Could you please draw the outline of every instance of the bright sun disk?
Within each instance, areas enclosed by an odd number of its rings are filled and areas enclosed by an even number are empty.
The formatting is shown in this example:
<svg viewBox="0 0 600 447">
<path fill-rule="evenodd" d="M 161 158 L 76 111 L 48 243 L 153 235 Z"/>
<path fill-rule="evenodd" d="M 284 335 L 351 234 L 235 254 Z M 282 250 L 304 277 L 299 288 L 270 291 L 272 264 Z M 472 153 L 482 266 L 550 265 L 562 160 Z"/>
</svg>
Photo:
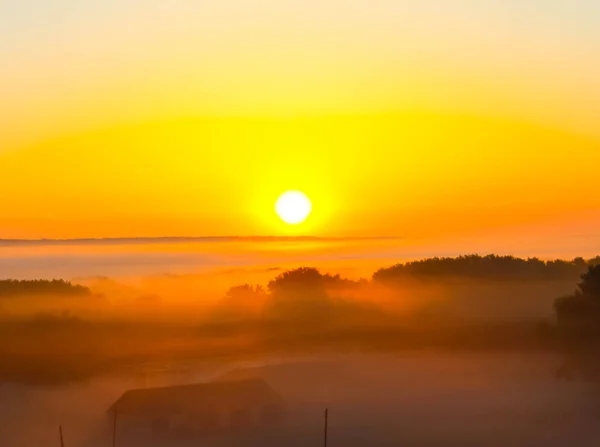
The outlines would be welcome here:
<svg viewBox="0 0 600 447">
<path fill-rule="evenodd" d="M 287 191 L 279 197 L 275 205 L 275 210 L 278 216 L 286 223 L 294 225 L 304 222 L 312 211 L 312 205 L 310 199 L 305 194 L 300 191 Z"/>
</svg>

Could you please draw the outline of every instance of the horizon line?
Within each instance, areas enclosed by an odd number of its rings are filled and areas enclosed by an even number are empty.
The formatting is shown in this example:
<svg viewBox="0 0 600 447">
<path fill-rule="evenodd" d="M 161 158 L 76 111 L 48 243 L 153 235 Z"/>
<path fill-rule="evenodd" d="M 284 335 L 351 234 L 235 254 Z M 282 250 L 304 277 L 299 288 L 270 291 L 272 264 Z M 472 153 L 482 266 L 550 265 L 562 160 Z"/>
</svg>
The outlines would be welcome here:
<svg viewBox="0 0 600 447">
<path fill-rule="evenodd" d="M 396 236 L 346 237 L 306 236 L 159 236 L 157 237 L 141 237 L 71 238 L 50 238 L 28 239 L 24 238 L 12 239 L 13 238 L 4 239 L 0 238 L 0 246 L 31 246 L 54 245 L 71 245 L 104 244 L 134 243 L 138 244 L 147 243 L 161 243 L 170 242 L 174 243 L 197 242 L 226 242 L 230 241 L 255 242 L 301 242 L 305 241 L 324 242 L 361 241 L 390 240 L 400 240 L 405 238 Z"/>
</svg>

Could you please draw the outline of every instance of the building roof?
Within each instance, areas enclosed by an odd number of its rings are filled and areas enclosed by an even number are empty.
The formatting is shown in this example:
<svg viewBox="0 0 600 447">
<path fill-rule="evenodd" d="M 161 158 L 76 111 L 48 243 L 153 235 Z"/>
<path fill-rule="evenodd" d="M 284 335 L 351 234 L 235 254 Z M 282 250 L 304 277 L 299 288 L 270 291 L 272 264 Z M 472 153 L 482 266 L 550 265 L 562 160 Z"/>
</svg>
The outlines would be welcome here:
<svg viewBox="0 0 600 447">
<path fill-rule="evenodd" d="M 132 390 L 127 391 L 109 408 L 108 412 L 127 413 L 173 413 L 191 411 L 204 407 L 219 406 L 237 406 L 242 407 L 260 405 L 279 404 L 283 403 L 283 398 L 263 380 L 257 379 L 220 382 L 212 382 L 196 384 Z"/>
</svg>

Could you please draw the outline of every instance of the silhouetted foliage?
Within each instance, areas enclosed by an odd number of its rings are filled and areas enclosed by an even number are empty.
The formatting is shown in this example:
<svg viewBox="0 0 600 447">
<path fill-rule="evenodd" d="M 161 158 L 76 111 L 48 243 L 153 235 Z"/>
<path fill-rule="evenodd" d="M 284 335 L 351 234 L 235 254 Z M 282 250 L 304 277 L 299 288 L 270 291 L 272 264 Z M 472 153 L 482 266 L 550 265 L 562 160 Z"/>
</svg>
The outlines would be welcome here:
<svg viewBox="0 0 600 447">
<path fill-rule="evenodd" d="M 231 335 L 256 325 L 265 329 L 268 337 L 278 337 L 282 332 L 273 333 L 273 329 L 286 331 L 293 327 L 293 331 L 310 330 L 316 324 L 327 324 L 364 316 L 373 313 L 373 306 L 347 297 L 345 292 L 355 290 L 365 283 L 344 278 L 339 275 L 323 274 L 314 268 L 302 267 L 281 273 L 269 283 L 266 289 L 259 285 L 242 284 L 230 288 L 222 299 L 217 302 L 207 319 L 203 330 L 212 334 Z"/>
<path fill-rule="evenodd" d="M 392 283 L 409 279 L 428 279 L 444 277 L 472 278 L 476 279 L 527 280 L 573 279 L 584 271 L 594 260 L 586 262 L 583 258 L 576 258 L 572 261 L 558 260 L 545 261 L 535 258 L 524 259 L 511 256 L 505 256 L 489 255 L 485 256 L 475 255 L 465 255 L 457 257 L 431 258 L 399 264 L 386 268 L 379 269 L 373 276 L 373 280 L 382 283 Z"/>
<path fill-rule="evenodd" d="M 293 270 L 287 271 L 279 275 L 268 283 L 268 290 L 272 295 L 296 293 L 307 294 L 321 294 L 325 293 L 325 278 L 316 268 L 303 267 Z"/>
<path fill-rule="evenodd" d="M 261 285 L 257 285 L 253 286 L 249 284 L 241 284 L 243 285 L 232 286 L 226 293 L 226 300 L 232 300 L 238 303 L 245 300 L 254 300 L 262 298 L 266 293 L 264 289 Z"/>
<path fill-rule="evenodd" d="M 566 352 L 567 358 L 565 363 L 559 370 L 557 377 L 570 377 L 575 372 L 580 373 L 584 379 L 597 380 L 600 375 L 600 362 L 597 355 L 597 351 L 600 346 L 600 264 L 592 263 L 588 268 L 587 272 L 581 275 L 581 280 L 574 294 L 556 299 L 554 305 L 556 313 L 558 331 L 562 345 Z"/>
<path fill-rule="evenodd" d="M 372 305 L 344 298 L 344 292 L 355 290 L 364 285 L 364 281 L 356 281 L 344 278 L 339 275 L 323 274 L 316 268 L 303 267 L 284 272 L 268 283 L 269 296 L 265 307 L 264 316 L 269 320 L 283 320 L 304 325 L 340 323 L 357 315 L 364 316 L 373 312 Z"/>
<path fill-rule="evenodd" d="M 538 328 L 533 320 L 523 321 L 498 319 L 491 322 L 452 316 L 446 311 L 472 301 L 460 299 L 472 285 L 458 287 L 458 293 L 446 295 L 451 306 L 443 307 L 444 301 L 421 293 L 423 284 L 405 288 L 401 297 L 365 280 L 356 281 L 341 276 L 323 273 L 314 268 L 303 267 L 279 273 L 265 288 L 245 283 L 232 287 L 216 302 L 211 304 L 193 325 L 182 324 L 177 316 L 156 319 L 121 320 L 120 315 L 99 313 L 86 314 L 80 319 L 74 314 L 61 311 L 65 300 L 56 300 L 61 306 L 43 306 L 45 313 L 4 317 L 0 329 L 0 380 L 39 382 L 57 380 L 71 380 L 121 368 L 133 362 L 162 361 L 179 356 L 183 358 L 213 357 L 256 349 L 260 352 L 278 352 L 298 348 L 332 346 L 392 350 L 430 346 L 446 348 L 554 348 L 555 327 Z M 491 274 L 494 268 L 509 265 L 502 272 L 513 272 L 511 265 L 540 268 L 544 272 L 576 268 L 583 274 L 589 263 L 582 259 L 549 262 L 492 256 L 467 256 L 458 258 L 431 259 L 381 270 L 375 277 L 392 272 L 392 280 L 423 276 L 434 281 L 445 276 L 444 268 L 452 275 L 462 271 L 465 277 L 502 278 L 502 274 Z M 66 294 L 90 294 L 87 289 L 61 281 L 9 281 L 3 283 L 22 291 L 2 296 L 22 295 L 26 285 L 38 285 L 39 293 Z M 592 315 L 588 307 L 596 302 L 581 298 L 586 293 L 592 293 L 596 272 L 584 275 L 576 300 L 565 299 L 563 315 Z M 486 315 L 496 312 L 496 302 L 523 286 L 517 282 L 500 289 L 498 281 L 489 285 L 482 281 L 477 287 L 476 300 L 495 303 L 483 311 Z M 160 305 L 159 295 L 133 295 L 135 304 Z M 422 301 L 442 311 L 421 319 Z M 559 282 L 546 282 L 552 298 Z M 502 290 L 491 298 L 486 292 L 489 287 Z M 17 302 L 5 299 L 6 308 Z M 529 297 L 529 292 L 516 297 Z M 165 295 L 165 311 L 169 302 Z M 549 303 L 544 296 L 544 307 Z"/>
<path fill-rule="evenodd" d="M 279 293 L 316 293 L 314 292 L 322 293 L 326 290 L 346 289 L 358 287 L 360 282 L 341 277 L 340 274 L 333 275 L 329 274 L 322 274 L 318 269 L 310 267 L 301 267 L 296 269 L 287 271 L 279 275 L 273 280 L 269 282 L 268 287 L 269 292 L 275 295 Z"/>
<path fill-rule="evenodd" d="M 588 261 L 588 264 L 592 266 L 599 265 L 600 265 L 600 256 L 596 256 Z"/>
<path fill-rule="evenodd" d="M 589 267 L 587 272 L 580 276 L 582 280 L 578 285 L 579 290 L 581 294 L 595 301 L 600 302 L 600 265 L 594 265 Z"/>
<path fill-rule="evenodd" d="M 582 321 L 587 319 L 597 311 L 597 303 L 577 291 L 576 293 L 556 299 L 554 305 L 557 316 L 560 322 L 573 321 Z"/>
<path fill-rule="evenodd" d="M 571 325 L 575 324 L 579 326 L 584 325 L 589 328 L 596 325 L 600 330 L 600 264 L 589 266 L 587 272 L 581 275 L 581 281 L 578 285 L 575 294 L 559 298 L 555 302 L 555 309 L 559 324 L 567 324 Z"/>
<path fill-rule="evenodd" d="M 267 320 L 280 320 L 293 321 L 300 324 L 322 322 L 329 319 L 332 309 L 332 303 L 327 293 L 324 276 L 315 268 L 302 267 L 297 269 L 284 272 L 268 283 L 269 299 L 264 310 L 264 315 Z"/>
<path fill-rule="evenodd" d="M 91 291 L 86 287 L 79 285 L 75 285 L 63 280 L 18 280 L 8 279 L 6 280 L 0 280 L 0 297 L 8 297 L 30 295 L 45 295 L 78 296 L 87 296 L 91 295 Z"/>
<path fill-rule="evenodd" d="M 338 274 L 332 275 L 327 273 L 327 274 L 322 275 L 322 280 L 328 290 L 334 292 L 340 290 L 351 290 L 356 289 L 362 285 L 368 284 L 368 281 L 364 279 L 357 281 L 342 277 Z"/>
<path fill-rule="evenodd" d="M 234 332 L 244 328 L 243 326 L 248 323 L 257 318 L 258 311 L 263 305 L 267 295 L 265 289 L 260 285 L 241 284 L 230 288 L 225 295 L 216 305 L 210 314 L 204 329 L 209 330 L 214 334 L 230 335 L 232 331 Z M 233 323 L 236 327 L 234 328 L 230 327 Z"/>
</svg>

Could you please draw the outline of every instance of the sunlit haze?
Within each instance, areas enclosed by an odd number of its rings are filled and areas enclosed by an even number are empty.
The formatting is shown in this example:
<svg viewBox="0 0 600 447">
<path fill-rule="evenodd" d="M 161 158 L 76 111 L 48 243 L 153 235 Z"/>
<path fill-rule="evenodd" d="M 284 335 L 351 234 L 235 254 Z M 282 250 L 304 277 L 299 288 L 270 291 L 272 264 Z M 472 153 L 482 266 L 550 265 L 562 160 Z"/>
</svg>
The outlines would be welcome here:
<svg viewBox="0 0 600 447">
<path fill-rule="evenodd" d="M 600 193 L 595 171 L 600 159 L 600 135 L 597 125 L 600 100 L 600 31 L 594 18 L 600 15 L 597 1 L 519 1 L 319 2 L 226 0 L 217 2 L 27 0 L 0 3 L 0 98 L 0 186 L 3 190 L 0 235 L 6 238 L 45 238 L 234 235 L 399 236 L 413 238 L 453 238 L 468 235 L 549 235 L 565 226 L 569 237 L 585 234 L 591 244 L 598 244 Z M 319 211 L 302 225 L 287 226 L 271 210 L 281 190 L 304 190 Z"/>
<path fill-rule="evenodd" d="M 309 447 L 452 447 L 584 447 L 600 445 L 600 26 L 600 0 L 0 0 L 0 447 Z"/>
</svg>

